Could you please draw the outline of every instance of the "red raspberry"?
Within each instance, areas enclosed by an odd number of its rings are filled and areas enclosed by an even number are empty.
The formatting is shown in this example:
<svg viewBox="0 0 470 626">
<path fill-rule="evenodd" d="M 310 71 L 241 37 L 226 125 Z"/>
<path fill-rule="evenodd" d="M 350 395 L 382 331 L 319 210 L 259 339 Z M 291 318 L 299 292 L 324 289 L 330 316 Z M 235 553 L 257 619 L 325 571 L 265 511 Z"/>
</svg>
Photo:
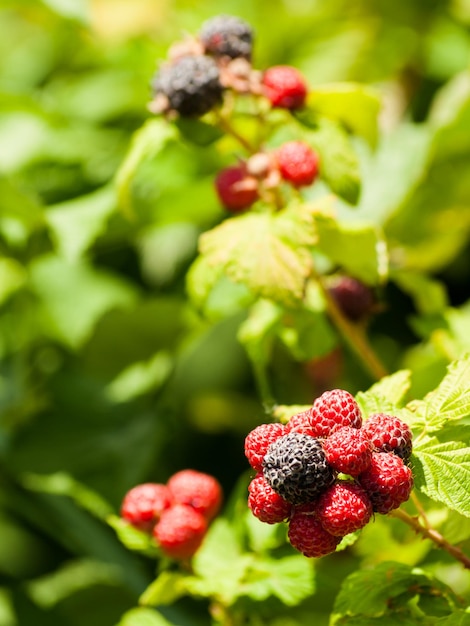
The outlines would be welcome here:
<svg viewBox="0 0 470 626">
<path fill-rule="evenodd" d="M 250 483 L 248 488 L 249 494 L 248 501 L 248 505 L 254 516 L 263 522 L 270 524 L 280 523 L 288 518 L 291 510 L 291 505 L 273 490 L 262 474 L 258 474 Z"/>
<path fill-rule="evenodd" d="M 175 504 L 182 504 L 189 505 L 209 521 L 216 515 L 221 505 L 222 499 L 222 490 L 218 481 L 211 475 L 189 469 L 175 473 L 169 480 L 167 484 Z"/>
<path fill-rule="evenodd" d="M 277 162 L 282 178 L 296 187 L 307 186 L 312 184 L 318 175 L 319 167 L 319 158 L 316 152 L 313 151 L 310 146 L 303 142 L 299 141 L 291 141 L 283 144 L 276 152 Z"/>
<path fill-rule="evenodd" d="M 340 481 L 331 486 L 328 490 L 321 495 L 316 505 L 316 514 L 324 529 L 333 535 L 341 537 L 358 530 L 364 527 L 369 521 L 372 515 L 373 511 L 371 502 L 366 493 L 360 486 L 351 482 L 344 481 Z"/>
<path fill-rule="evenodd" d="M 286 429 L 287 433 L 292 432 L 296 432 L 307 435 L 314 436 L 315 431 L 311 419 L 311 408 L 307 410 L 296 414 L 291 417 L 289 421 L 286 425 Z"/>
<path fill-rule="evenodd" d="M 267 424 L 262 424 L 257 427 L 248 434 L 245 440 L 245 454 L 252 468 L 258 472 L 262 471 L 262 462 L 269 446 L 277 439 L 287 434 L 286 427 L 279 423 L 269 423 Z"/>
<path fill-rule="evenodd" d="M 350 426 L 354 428 L 360 428 L 362 424 L 362 418 L 359 406 L 351 394 L 344 390 L 336 389 L 325 392 L 318 398 L 314 401 L 311 413 L 312 426 L 315 432 L 317 437 L 327 437 L 340 428 L 346 426 Z"/>
<path fill-rule="evenodd" d="M 403 460 L 397 455 L 390 453 L 373 453 L 371 463 L 369 467 L 364 473 L 359 476 L 359 482 L 368 495 L 372 503 L 373 509 L 377 513 L 385 514 L 398 507 L 409 498 L 413 485 L 413 476 L 410 468 L 404 464 Z"/>
<path fill-rule="evenodd" d="M 203 515 L 202 515 L 189 505 L 177 504 L 164 512 L 154 529 L 153 534 L 163 552 L 170 557 L 178 559 L 183 559 L 191 557 L 199 547 L 203 539 L 207 529 L 207 522 Z"/>
<path fill-rule="evenodd" d="M 226 168 L 220 171 L 215 180 L 215 185 L 217 193 L 221 201 L 225 208 L 233 212 L 240 212 L 250 207 L 258 198 L 258 181 L 252 176 L 248 176 L 245 165 L 239 165 Z"/>
<path fill-rule="evenodd" d="M 172 500 L 170 492 L 165 485 L 156 483 L 145 483 L 136 486 L 126 493 L 121 506 L 121 516 L 130 523 L 141 530 L 150 531 L 163 512 L 171 506 Z"/>
<path fill-rule="evenodd" d="M 355 278 L 347 276 L 343 276 L 335 278 L 328 287 L 328 290 L 345 316 L 350 320 L 356 322 L 366 317 L 372 311 L 375 301 L 374 295 L 372 289 Z"/>
<path fill-rule="evenodd" d="M 334 552 L 341 539 L 342 538 L 332 535 L 324 529 L 320 522 L 314 515 L 305 513 L 301 511 L 294 511 L 290 519 L 288 533 L 289 540 L 292 546 L 303 554 L 308 557 L 320 557 L 328 554 Z"/>
<path fill-rule="evenodd" d="M 361 429 L 345 426 L 336 431 L 324 441 L 323 446 L 327 461 L 336 471 L 356 477 L 367 469 L 370 464 L 372 456 L 373 448 L 371 443 L 365 434 Z"/>
<path fill-rule="evenodd" d="M 274 66 L 265 70 L 262 80 L 265 95 L 274 107 L 285 108 L 290 110 L 301 108 L 305 103 L 307 95 L 307 86 L 304 78 L 300 72 L 295 68 L 290 66 Z"/>
<path fill-rule="evenodd" d="M 384 414 L 379 413 L 370 415 L 364 423 L 363 429 L 366 435 L 378 451 L 387 452 L 393 452 L 407 462 L 411 454 L 412 448 L 412 434 L 408 425 L 396 417 Z"/>
</svg>

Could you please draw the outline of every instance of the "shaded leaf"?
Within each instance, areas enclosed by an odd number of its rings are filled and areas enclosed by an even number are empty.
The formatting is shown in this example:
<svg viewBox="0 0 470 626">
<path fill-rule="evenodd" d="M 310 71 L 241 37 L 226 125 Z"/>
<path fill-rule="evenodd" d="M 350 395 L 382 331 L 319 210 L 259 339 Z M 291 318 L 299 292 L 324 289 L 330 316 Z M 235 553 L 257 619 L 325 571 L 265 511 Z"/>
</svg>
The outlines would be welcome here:
<svg viewBox="0 0 470 626">
<path fill-rule="evenodd" d="M 174 623 L 169 621 L 158 612 L 152 609 L 142 607 L 132 609 L 124 614 L 117 626 L 176 626 Z"/>
<path fill-rule="evenodd" d="M 146 589 L 139 599 L 139 603 L 143 605 L 155 606 L 164 605 L 170 605 L 186 593 L 185 582 L 187 575 L 180 572 L 162 571 L 157 577 Z"/>
<path fill-rule="evenodd" d="M 106 521 L 115 531 L 119 539 L 124 546 L 130 550 L 140 552 L 148 556 L 153 557 L 159 556 L 159 551 L 154 540 L 149 534 L 139 530 L 123 519 L 114 515 L 109 515 Z"/>
<path fill-rule="evenodd" d="M 373 385 L 365 392 L 360 392 L 356 395 L 356 399 L 365 417 L 371 413 L 392 411 L 399 406 L 405 396 L 411 385 L 411 370 L 400 370 L 391 375 L 385 377 Z"/>
<path fill-rule="evenodd" d="M 444 284 L 422 273 L 415 272 L 408 268 L 402 271 L 394 270 L 391 274 L 392 280 L 406 293 L 412 298 L 419 313 L 426 315 L 431 315 L 440 313 L 445 309 L 448 304 L 447 292 Z"/>
</svg>

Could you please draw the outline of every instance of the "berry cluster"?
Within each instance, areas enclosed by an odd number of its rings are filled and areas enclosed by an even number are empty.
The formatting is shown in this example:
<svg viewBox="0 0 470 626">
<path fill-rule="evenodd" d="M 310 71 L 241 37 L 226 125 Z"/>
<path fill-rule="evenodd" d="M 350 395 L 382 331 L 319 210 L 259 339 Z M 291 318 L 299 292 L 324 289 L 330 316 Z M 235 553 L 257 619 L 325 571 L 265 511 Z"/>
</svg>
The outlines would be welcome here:
<svg viewBox="0 0 470 626">
<path fill-rule="evenodd" d="M 251 466 L 258 473 L 249 485 L 248 507 L 260 521 L 270 524 L 288 521 L 288 536 L 292 546 L 308 557 L 319 557 L 333 552 L 343 537 L 364 527 L 375 513 L 386 514 L 398 507 L 409 498 L 413 485 L 413 476 L 408 464 L 412 449 L 412 436 L 409 427 L 397 417 L 380 413 L 372 414 L 363 422 L 360 408 L 351 394 L 341 389 L 327 391 L 316 399 L 310 409 L 293 416 L 286 425 L 277 423 L 263 424 L 250 431 L 245 440 L 245 454 Z"/>
<path fill-rule="evenodd" d="M 213 476 L 190 469 L 175 473 L 166 484 L 148 483 L 138 485 L 126 493 L 121 506 L 121 517 L 137 528 L 152 535 L 165 555 L 177 559 L 188 559 L 194 554 L 202 542 L 210 522 L 218 512 L 222 499 L 222 491 L 219 483 Z"/>
<path fill-rule="evenodd" d="M 163 64 L 152 80 L 153 99 L 149 106 L 153 113 L 163 113 L 168 116 L 199 117 L 223 105 L 225 101 L 231 102 L 233 98 L 225 99 L 225 93 L 250 95 L 267 103 L 268 107 L 293 111 L 304 107 L 308 92 L 307 84 L 301 73 L 294 67 L 282 65 L 270 67 L 263 72 L 255 70 L 251 63 L 253 40 L 253 31 L 249 24 L 235 16 L 221 15 L 204 22 L 197 36 L 177 43 L 170 50 L 168 60 Z M 311 185 L 317 177 L 319 169 L 319 159 L 317 153 L 304 141 L 289 141 L 270 153 L 262 151 L 246 160 L 222 170 L 217 177 L 215 184 L 216 191 L 223 206 L 229 211 L 238 212 L 248 209 L 261 197 L 266 196 L 283 181 L 296 188 Z"/>
</svg>

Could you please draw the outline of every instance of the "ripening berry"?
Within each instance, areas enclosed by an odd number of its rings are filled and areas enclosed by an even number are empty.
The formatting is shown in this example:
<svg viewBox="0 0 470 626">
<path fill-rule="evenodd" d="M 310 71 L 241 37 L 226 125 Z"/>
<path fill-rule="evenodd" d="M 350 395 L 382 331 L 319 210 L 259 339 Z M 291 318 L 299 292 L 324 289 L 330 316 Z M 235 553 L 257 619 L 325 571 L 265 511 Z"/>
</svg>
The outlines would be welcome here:
<svg viewBox="0 0 470 626">
<path fill-rule="evenodd" d="M 285 426 L 279 423 L 269 423 L 260 425 L 248 433 L 245 439 L 245 454 L 251 466 L 258 472 L 262 472 L 262 465 L 264 457 L 269 447 L 274 441 L 287 433 Z"/>
<path fill-rule="evenodd" d="M 360 408 L 352 395 L 347 391 L 340 389 L 334 389 L 325 392 L 314 401 L 311 413 L 311 421 L 317 437 L 327 437 L 340 428 L 346 426 L 350 426 L 354 428 L 360 428 L 362 424 L 362 418 Z"/>
<path fill-rule="evenodd" d="M 217 57 L 226 56 L 232 58 L 237 58 L 242 57 L 247 59 L 251 59 L 253 39 L 253 31 L 250 25 L 243 20 L 237 17 L 226 15 L 219 15 L 204 22 L 201 28 L 200 35 L 200 39 L 206 52 Z"/>
<path fill-rule="evenodd" d="M 268 68 L 264 73 L 262 79 L 263 90 L 265 95 L 270 101 L 273 107 L 285 108 L 291 110 L 298 109 L 304 106 L 307 95 L 307 86 L 304 78 L 300 72 L 294 67 L 281 65 Z"/>
<path fill-rule="evenodd" d="M 289 517 L 292 506 L 272 489 L 261 472 L 251 481 L 248 488 L 249 494 L 248 501 L 248 505 L 254 516 L 264 523 L 272 524 L 284 521 Z"/>
<path fill-rule="evenodd" d="M 311 185 L 317 177 L 319 170 L 319 158 L 317 153 L 307 144 L 301 141 L 291 141 L 283 144 L 277 151 L 276 155 L 278 165 L 282 178 L 290 183 L 295 187 L 299 187 Z"/>
<path fill-rule="evenodd" d="M 320 557 L 334 552 L 341 539 L 340 537 L 331 534 L 325 530 L 318 519 L 314 515 L 305 513 L 301 511 L 294 511 L 289 521 L 288 536 L 291 545 L 307 557 Z"/>
<path fill-rule="evenodd" d="M 258 189 L 258 181 L 252 176 L 248 176 L 245 165 L 239 165 L 226 168 L 220 171 L 215 180 L 215 185 L 217 193 L 221 202 L 225 208 L 233 212 L 240 212 L 250 207 L 259 198 Z"/>
<path fill-rule="evenodd" d="M 372 457 L 373 447 L 370 441 L 362 429 L 346 426 L 337 430 L 323 442 L 323 448 L 328 462 L 336 471 L 356 477 L 363 472 L 369 467 Z"/>
<path fill-rule="evenodd" d="M 141 530 L 150 531 L 163 512 L 171 506 L 172 502 L 171 494 L 166 485 L 155 483 L 145 483 L 136 486 L 126 493 L 121 506 L 121 516 L 130 523 Z"/>
<path fill-rule="evenodd" d="M 368 495 L 372 503 L 374 512 L 385 514 L 398 507 L 409 498 L 413 485 L 413 478 L 411 470 L 403 461 L 400 457 L 392 453 L 373 453 L 371 464 L 367 470 L 359 476 L 358 480 L 361 485 Z"/>
<path fill-rule="evenodd" d="M 170 493 L 175 504 L 182 504 L 189 505 L 202 515 L 209 521 L 216 515 L 220 508 L 222 500 L 222 489 L 218 481 L 213 476 L 195 470 L 187 469 L 176 473 L 169 479 L 167 485 Z"/>
<path fill-rule="evenodd" d="M 376 449 L 383 452 L 392 452 L 400 457 L 406 462 L 409 460 L 412 450 L 412 434 L 408 425 L 395 416 L 378 413 L 370 415 L 368 419 L 364 422 L 363 428 L 364 432 Z"/>
<path fill-rule="evenodd" d="M 315 508 L 316 514 L 324 529 L 333 535 L 341 537 L 358 530 L 364 527 L 369 521 L 373 513 L 372 505 L 370 500 L 363 488 L 358 485 L 348 481 L 338 481 L 319 497 L 318 501 Z"/>
<path fill-rule="evenodd" d="M 164 512 L 153 530 L 153 535 L 163 552 L 168 556 L 177 559 L 183 559 L 190 558 L 194 554 L 201 544 L 207 529 L 207 523 L 205 517 L 191 506 L 180 504 L 176 504 Z"/>
<path fill-rule="evenodd" d="M 365 318 L 370 314 L 374 306 L 375 302 L 374 294 L 371 288 L 355 278 L 347 276 L 342 276 L 334 279 L 328 287 L 328 290 L 345 316 L 351 321 L 356 322 Z"/>
</svg>

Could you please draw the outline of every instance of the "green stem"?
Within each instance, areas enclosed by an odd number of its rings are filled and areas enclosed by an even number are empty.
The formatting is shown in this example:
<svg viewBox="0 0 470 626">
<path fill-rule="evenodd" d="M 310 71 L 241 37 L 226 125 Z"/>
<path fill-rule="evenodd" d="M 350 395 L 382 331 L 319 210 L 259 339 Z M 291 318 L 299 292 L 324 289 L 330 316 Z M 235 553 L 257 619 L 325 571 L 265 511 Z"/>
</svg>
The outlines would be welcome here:
<svg viewBox="0 0 470 626">
<path fill-rule="evenodd" d="M 254 358 L 253 359 L 250 354 L 250 359 L 252 363 L 253 370 L 258 391 L 260 397 L 266 414 L 270 416 L 272 415 L 277 404 L 274 398 L 268 376 L 265 364 Z"/>
<path fill-rule="evenodd" d="M 350 322 L 343 314 L 341 310 L 321 279 L 318 275 L 317 280 L 321 288 L 327 304 L 328 313 L 332 321 L 347 343 L 373 378 L 379 380 L 388 374 L 388 372 L 371 347 L 362 328 L 357 325 Z"/>
<path fill-rule="evenodd" d="M 470 569 L 470 558 L 459 548 L 449 543 L 439 532 L 432 528 L 423 526 L 420 522 L 418 516 L 412 516 L 401 509 L 397 509 L 389 513 L 390 516 L 397 518 L 409 525 L 415 532 L 432 541 L 440 548 L 445 550 L 453 557 L 463 564 L 464 568 Z"/>
<path fill-rule="evenodd" d="M 244 149 L 250 154 L 254 154 L 258 152 L 258 148 L 250 143 L 246 138 L 239 133 L 228 119 L 219 113 L 217 115 L 217 119 L 219 127 L 225 132 L 230 135 L 237 140 Z"/>
</svg>

